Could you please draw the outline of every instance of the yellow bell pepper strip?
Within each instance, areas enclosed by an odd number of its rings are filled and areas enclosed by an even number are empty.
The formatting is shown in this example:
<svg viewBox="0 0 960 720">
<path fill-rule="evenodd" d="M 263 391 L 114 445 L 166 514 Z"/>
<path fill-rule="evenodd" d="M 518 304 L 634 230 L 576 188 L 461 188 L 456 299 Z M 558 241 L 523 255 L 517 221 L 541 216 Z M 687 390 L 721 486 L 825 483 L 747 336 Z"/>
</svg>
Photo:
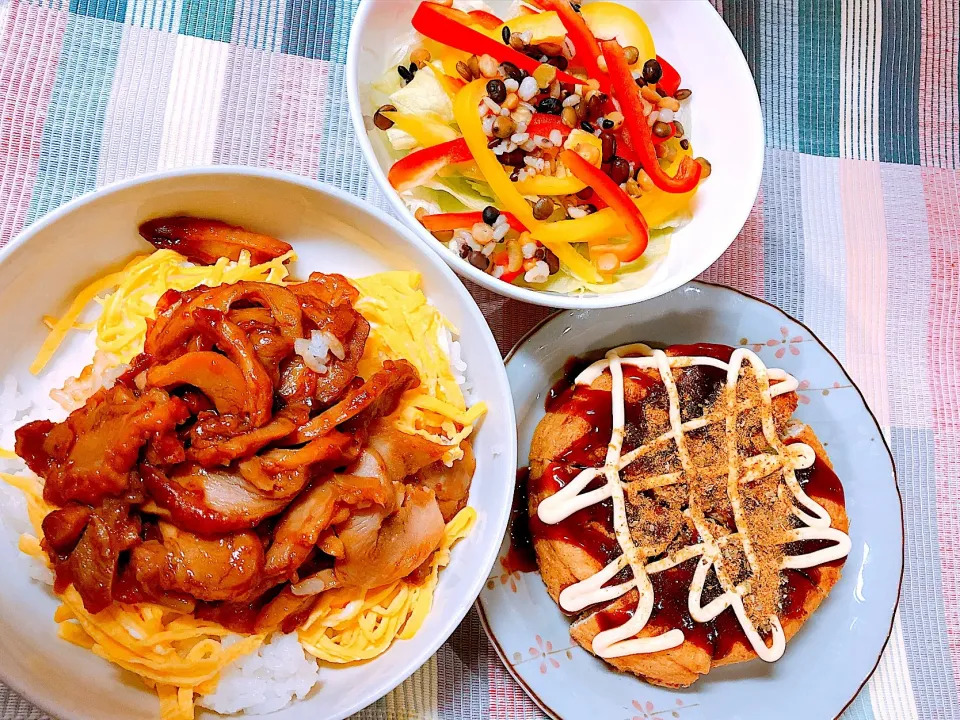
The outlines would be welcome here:
<svg viewBox="0 0 960 720">
<path fill-rule="evenodd" d="M 487 147 L 488 139 L 483 130 L 478 107 L 486 93 L 486 80 L 480 79 L 467 84 L 454 100 L 454 116 L 466 142 L 482 174 L 505 210 L 511 214 L 537 237 L 537 230 L 546 226 L 534 218 L 531 207 L 524 198 L 514 187 L 493 151 Z M 568 243 L 562 239 L 541 242 L 553 252 L 572 274 L 587 282 L 602 282 L 602 278 L 594 266 Z"/>
<path fill-rule="evenodd" d="M 568 36 L 573 44 L 575 49 L 574 61 L 585 69 L 589 78 L 596 80 L 602 92 L 609 92 L 610 81 L 606 72 L 600 68 L 598 60 L 601 56 L 601 50 L 596 38 L 588 27 L 582 16 L 573 7 L 568 0 L 535 0 L 535 3 L 546 10 L 556 12 L 565 28 Z"/>
<path fill-rule="evenodd" d="M 603 241 L 590 243 L 591 256 L 597 256 L 604 253 L 611 253 L 624 263 L 631 262 L 640 257 L 646 250 L 649 240 L 649 231 L 648 226 L 642 214 L 631 201 L 630 197 L 610 177 L 572 150 L 565 150 L 560 153 L 560 159 L 567 168 L 587 185 L 617 214 L 624 225 L 630 237 L 629 242 L 618 244 L 599 244 Z"/>
<path fill-rule="evenodd" d="M 624 47 L 633 46 L 638 49 L 638 61 L 631 67 L 640 69 L 646 61 L 655 57 L 656 53 L 653 36 L 645 22 L 637 12 L 617 2 L 598 1 L 582 5 L 580 13 L 595 38 L 615 39 Z"/>
<path fill-rule="evenodd" d="M 441 168 L 454 163 L 468 162 L 473 159 L 471 152 L 461 137 L 457 139 L 413 152 L 397 161 L 390 169 L 388 173 L 388 181 L 399 192 L 407 191 L 419 186 L 431 180 Z"/>
<path fill-rule="evenodd" d="M 628 131 L 632 148 L 638 154 L 640 163 L 657 187 L 667 192 L 682 193 L 694 189 L 698 184 L 702 170 L 700 164 L 689 158 L 684 158 L 675 176 L 671 177 L 660 167 L 653 142 L 651 129 L 647 124 L 640 99 L 639 90 L 635 82 L 621 46 L 615 41 L 603 41 L 600 45 L 607 64 L 614 96 L 619 101 Z"/>
<path fill-rule="evenodd" d="M 519 68 L 533 74 L 542 63 L 464 24 L 460 19 L 465 13 L 424 0 L 418 7 L 411 21 L 414 29 L 426 37 L 454 48 L 478 55 L 489 54 L 499 62 L 509 61 Z M 561 82 L 576 84 L 582 81 L 567 73 L 558 71 L 556 75 Z"/>
<path fill-rule="evenodd" d="M 457 132 L 451 127 L 445 123 L 437 116 L 431 113 L 426 113 L 422 115 L 414 115 L 393 111 L 385 111 L 380 113 L 391 120 L 397 128 L 409 134 L 421 145 L 425 147 L 430 147 L 458 138 Z"/>
<path fill-rule="evenodd" d="M 478 223 L 484 222 L 482 210 L 471 212 L 445 213 L 425 215 L 421 219 L 421 223 L 427 230 L 432 232 L 454 230 L 462 228 L 468 228 Z M 523 232 L 527 229 L 512 213 L 502 213 L 510 227 L 519 232 Z"/>
<path fill-rule="evenodd" d="M 562 44 L 563 40 L 566 35 L 566 30 L 556 13 L 551 11 L 518 16 L 507 21 L 503 24 L 509 27 L 512 34 L 516 33 L 531 32 L 530 45 L 538 45 L 544 43 Z M 498 30 L 502 38 L 503 25 Z"/>
</svg>

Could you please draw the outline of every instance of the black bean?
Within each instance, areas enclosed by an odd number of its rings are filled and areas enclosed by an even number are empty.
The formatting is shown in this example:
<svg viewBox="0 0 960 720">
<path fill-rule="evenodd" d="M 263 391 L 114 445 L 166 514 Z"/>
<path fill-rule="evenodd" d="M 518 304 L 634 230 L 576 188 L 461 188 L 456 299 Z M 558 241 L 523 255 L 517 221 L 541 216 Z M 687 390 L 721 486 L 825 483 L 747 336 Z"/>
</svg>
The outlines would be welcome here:
<svg viewBox="0 0 960 720">
<path fill-rule="evenodd" d="M 593 133 L 595 129 L 593 125 L 589 122 L 585 121 L 581 123 L 581 129 L 589 133 Z"/>
<path fill-rule="evenodd" d="M 500 211 L 495 206 L 486 206 L 482 212 L 482 218 L 485 223 L 492 226 L 497 220 L 500 215 Z"/>
<path fill-rule="evenodd" d="M 501 164 L 518 168 L 524 166 L 525 152 L 518 148 L 510 152 L 506 152 L 498 156 L 499 161 Z"/>
<path fill-rule="evenodd" d="M 515 168 L 511 174 L 510 177 L 511 182 L 518 182 L 519 180 L 519 168 Z"/>
<path fill-rule="evenodd" d="M 597 207 L 592 204 L 586 204 L 578 207 L 588 214 L 592 214 L 597 212 Z"/>
<path fill-rule="evenodd" d="M 613 121 L 606 118 L 603 118 L 600 124 L 602 128 L 606 130 L 610 130 L 614 128 L 615 123 Z"/>
<path fill-rule="evenodd" d="M 496 78 L 488 81 L 486 88 L 487 93 L 491 100 L 498 104 L 502 104 L 506 100 L 507 92 L 504 82 L 501 80 Z"/>
<path fill-rule="evenodd" d="M 639 87 L 644 87 L 646 84 L 642 77 L 638 77 L 636 78 L 635 79 L 635 84 Z"/>
<path fill-rule="evenodd" d="M 646 61 L 643 67 L 643 79 L 649 84 L 655 84 L 659 82 L 662 77 L 662 69 L 659 63 L 656 59 L 651 59 Z"/>
<path fill-rule="evenodd" d="M 542 113 L 558 115 L 562 112 L 562 103 L 558 98 L 547 97 L 540 101 L 537 106 L 537 110 Z"/>
<path fill-rule="evenodd" d="M 388 104 L 380 107 L 376 112 L 373 118 L 374 125 L 379 129 L 385 131 L 391 128 L 395 123 L 381 113 L 387 112 L 394 112 L 398 109 L 392 105 Z"/>
<path fill-rule="evenodd" d="M 509 44 L 510 40 L 511 32 L 508 26 L 505 25 L 502 30 L 502 37 L 504 44 Z"/>
<path fill-rule="evenodd" d="M 652 131 L 655 136 L 659 138 L 670 138 L 672 131 L 671 125 L 661 121 L 656 121 L 652 127 Z"/>
<path fill-rule="evenodd" d="M 490 266 L 491 260 L 481 252 L 475 251 L 471 251 L 466 259 L 471 265 L 480 270 L 486 272 Z"/>
<path fill-rule="evenodd" d="M 675 120 L 674 122 L 675 130 L 675 136 L 681 139 L 684 135 L 685 131 L 681 123 Z"/>
<path fill-rule="evenodd" d="M 518 83 L 522 81 L 523 77 L 522 71 L 514 64 L 510 62 L 502 62 L 499 67 L 501 73 L 506 77 L 514 80 Z"/>
<path fill-rule="evenodd" d="M 548 60 L 548 64 L 552 65 L 562 72 L 567 70 L 568 66 L 568 61 L 566 57 L 561 55 L 552 57 Z"/>
<path fill-rule="evenodd" d="M 624 183 L 630 178 L 630 167 L 628 162 L 622 157 L 616 156 L 610 161 L 610 167 L 608 174 L 617 185 Z"/>
<path fill-rule="evenodd" d="M 691 96 L 692 91 L 688 89 L 681 88 L 675 93 L 674 97 L 679 101 L 685 100 Z"/>
<path fill-rule="evenodd" d="M 587 200 L 592 197 L 594 192 L 592 188 L 586 187 L 575 195 L 582 200 Z"/>
<path fill-rule="evenodd" d="M 560 262 L 558 257 L 549 249 L 545 247 L 542 247 L 537 250 L 536 255 L 537 259 L 542 260 L 547 263 L 550 275 L 556 274 L 560 268 Z"/>
<path fill-rule="evenodd" d="M 586 118 L 595 118 L 601 114 L 603 102 L 599 93 L 591 95 L 587 103 L 587 107 Z"/>
<path fill-rule="evenodd" d="M 403 65 L 399 65 L 397 69 L 398 73 L 403 80 L 407 82 L 411 81 L 413 79 L 413 75 L 407 67 Z"/>
<path fill-rule="evenodd" d="M 547 198 L 540 198 L 535 204 L 533 208 L 533 214 L 536 220 L 545 220 L 553 214 L 555 207 L 553 201 Z"/>
<path fill-rule="evenodd" d="M 468 257 L 473 251 L 468 244 L 464 243 L 460 246 L 459 255 L 462 259 L 467 259 Z"/>
<path fill-rule="evenodd" d="M 604 132 L 600 136 L 602 147 L 602 163 L 609 163 L 616 154 L 617 146 L 617 142 L 616 138 L 613 134 Z"/>
<path fill-rule="evenodd" d="M 494 137 L 489 140 L 488 139 L 488 143 L 487 147 L 491 149 L 495 147 L 500 144 L 501 140 L 501 139 L 497 137 Z"/>
<path fill-rule="evenodd" d="M 580 13 L 581 9 L 581 4 L 577 3 L 571 3 L 571 6 L 575 12 Z"/>
<path fill-rule="evenodd" d="M 418 68 L 415 62 L 411 62 L 408 68 L 411 75 L 411 77 L 416 74 Z"/>
<path fill-rule="evenodd" d="M 685 150 L 689 149 L 690 145 L 690 143 L 688 139 L 684 138 L 680 140 L 680 147 Z"/>
</svg>

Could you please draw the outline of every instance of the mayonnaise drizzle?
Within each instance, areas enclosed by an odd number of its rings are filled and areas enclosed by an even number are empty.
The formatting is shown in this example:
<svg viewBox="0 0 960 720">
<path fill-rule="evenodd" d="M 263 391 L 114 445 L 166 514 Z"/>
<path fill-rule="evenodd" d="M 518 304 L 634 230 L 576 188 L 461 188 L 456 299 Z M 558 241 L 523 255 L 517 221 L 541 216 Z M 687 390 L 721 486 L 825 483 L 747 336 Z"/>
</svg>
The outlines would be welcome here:
<svg viewBox="0 0 960 720">
<path fill-rule="evenodd" d="M 603 658 L 655 652 L 679 646 L 685 639 L 680 628 L 653 637 L 636 638 L 647 624 L 655 601 L 649 576 L 700 555 L 688 595 L 689 615 L 698 622 L 708 622 L 731 606 L 756 654 L 770 663 L 782 657 L 786 638 L 777 615 L 769 617 L 772 644 L 768 647 L 746 613 L 742 597 L 750 593 L 750 578 L 735 586 L 723 567 L 722 546 L 738 539 L 753 573 L 757 572 L 758 562 L 750 536 L 746 533 L 739 486 L 780 471 L 797 505 L 792 511 L 805 526 L 786 533 L 780 544 L 801 540 L 828 540 L 837 544 L 804 555 L 783 557 L 782 568 L 808 568 L 847 556 L 852 545 L 848 535 L 830 526 L 830 515 L 821 505 L 805 494 L 796 478 L 795 470 L 811 467 L 816 458 L 812 448 L 800 442 L 785 445 L 776 433 L 771 399 L 797 389 L 798 381 L 781 369 L 767 369 L 756 354 L 743 348 L 734 351 L 728 364 L 710 357 L 671 357 L 642 343 L 611 349 L 604 359 L 590 365 L 574 381 L 587 386 L 607 370 L 611 376 L 612 433 L 603 468 L 584 469 L 570 483 L 539 504 L 538 517 L 547 524 L 555 524 L 586 507 L 611 498 L 614 530 L 622 554 L 595 574 L 564 589 L 559 596 L 561 608 L 574 613 L 596 603 L 609 602 L 636 588 L 640 597 L 633 615 L 625 624 L 599 632 L 593 640 L 593 651 Z M 684 482 L 695 474 L 724 477 L 738 532 L 715 539 L 691 493 L 687 514 L 697 529 L 701 542 L 679 550 L 662 559 L 647 564 L 648 552 L 634 544 L 627 519 L 621 471 L 640 457 L 673 442 L 682 470 L 642 480 L 641 491 Z M 625 454 L 621 453 L 625 434 L 623 365 L 658 370 L 669 399 L 670 431 Z M 710 413 L 681 423 L 680 400 L 671 370 L 696 365 L 710 366 L 727 371 L 725 400 L 717 401 Z M 744 361 L 751 365 L 759 390 L 763 434 L 772 452 L 744 459 L 738 451 L 736 432 L 738 415 L 752 406 L 739 402 L 736 390 Z M 726 467 L 696 468 L 691 463 L 684 433 L 716 423 L 724 424 L 728 451 Z M 712 566 L 724 592 L 705 606 L 700 605 L 703 587 Z M 634 577 L 625 583 L 604 586 L 628 565 Z M 606 481 L 603 487 L 582 493 L 593 480 L 602 475 Z"/>
</svg>

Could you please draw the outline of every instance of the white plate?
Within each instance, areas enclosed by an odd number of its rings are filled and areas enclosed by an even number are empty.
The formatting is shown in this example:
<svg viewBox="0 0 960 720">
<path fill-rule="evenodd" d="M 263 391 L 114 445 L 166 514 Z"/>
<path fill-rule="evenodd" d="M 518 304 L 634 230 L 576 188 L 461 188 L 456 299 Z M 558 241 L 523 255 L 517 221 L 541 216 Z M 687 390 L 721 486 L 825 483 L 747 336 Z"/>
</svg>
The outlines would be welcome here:
<svg viewBox="0 0 960 720">
<path fill-rule="evenodd" d="M 12 372 L 29 392 L 44 384 L 44 377 L 31 379 L 27 369 L 46 334 L 41 316 L 61 314 L 80 286 L 149 247 L 137 234 L 138 223 L 148 218 L 180 213 L 217 218 L 290 241 L 300 256 L 292 274 L 304 278 L 313 270 L 357 276 L 392 269 L 418 269 L 428 298 L 459 328 L 464 360 L 469 364 L 468 377 L 489 405 L 489 417 L 474 436 L 477 469 L 469 499 L 479 516 L 472 533 L 454 548 L 450 565 L 442 571 L 431 614 L 413 640 L 399 641 L 379 659 L 350 668 L 323 667 L 320 689 L 272 717 L 276 718 L 325 720 L 341 719 L 379 699 L 424 663 L 452 633 L 475 599 L 494 561 L 508 517 L 516 457 L 515 422 L 505 372 L 497 346 L 477 306 L 454 274 L 394 219 L 340 191 L 308 179 L 269 170 L 223 167 L 169 172 L 124 182 L 71 202 L 38 222 L 0 251 L 0 338 L 0 378 Z M 59 639 L 53 617 L 57 602 L 51 594 L 28 578 L 5 527 L 0 540 L 0 564 L 5 570 L 0 602 L 0 675 L 6 683 L 52 714 L 64 719 L 155 720 L 160 716 L 156 695 L 132 676 L 90 653 Z"/>
<path fill-rule="evenodd" d="M 513 286 L 478 270 L 442 245 L 418 223 L 385 177 L 392 163 L 384 133 L 373 128 L 371 117 L 377 108 L 367 89 L 395 64 L 395 51 L 413 35 L 410 20 L 420 0 L 362 0 L 352 27 L 347 57 L 347 81 L 351 116 L 362 151 L 378 184 L 396 212 L 429 248 L 440 254 L 458 273 L 497 293 L 539 305 L 563 308 L 597 308 L 627 305 L 661 295 L 698 276 L 726 250 L 744 225 L 758 192 L 762 172 L 764 140 L 760 107 L 754 80 L 734 37 L 708 1 L 629 0 L 623 3 L 637 10 L 650 27 L 658 53 L 676 66 L 682 77 L 682 85 L 693 90 L 689 105 L 693 121 L 687 124 L 695 152 L 712 163 L 712 174 L 697 193 L 692 220 L 672 236 L 669 255 L 651 280 L 640 288 L 606 295 L 562 295 Z M 502 17 L 511 3 L 507 0 L 491 0 L 487 3 Z"/>
<path fill-rule="evenodd" d="M 544 414 L 544 398 L 568 357 L 638 341 L 670 344 L 708 342 L 750 346 L 769 367 L 782 367 L 800 380 L 798 419 L 809 424 L 824 443 L 844 488 L 852 545 L 839 582 L 773 665 L 757 660 L 713 670 L 686 691 L 653 687 L 629 675 L 617 673 L 575 644 L 569 637 L 569 622 L 548 595 L 539 574 L 508 573 L 501 564 L 509 543 L 501 546 L 501 559 L 480 597 L 481 617 L 490 637 L 513 676 L 551 717 L 572 720 L 589 717 L 658 720 L 802 720 L 838 717 L 873 672 L 890 633 L 903 573 L 903 519 L 893 462 L 880 429 L 860 393 L 836 359 L 806 327 L 773 306 L 719 285 L 692 283 L 668 295 L 634 307 L 603 311 L 562 312 L 545 322 L 518 344 L 506 363 L 517 412 L 521 463 L 528 457 L 533 431 Z"/>
</svg>

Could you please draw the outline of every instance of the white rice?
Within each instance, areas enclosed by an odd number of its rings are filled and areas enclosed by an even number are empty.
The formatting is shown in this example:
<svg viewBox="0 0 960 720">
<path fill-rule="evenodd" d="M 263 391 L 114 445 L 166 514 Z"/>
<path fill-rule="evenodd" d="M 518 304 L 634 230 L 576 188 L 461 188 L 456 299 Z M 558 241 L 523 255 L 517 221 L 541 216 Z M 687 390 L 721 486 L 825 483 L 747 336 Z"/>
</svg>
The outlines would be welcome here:
<svg viewBox="0 0 960 720">
<path fill-rule="evenodd" d="M 222 714 L 264 714 L 277 711 L 289 704 L 294 698 L 302 700 L 319 681 L 319 668 L 317 660 L 304 651 L 295 633 L 287 635 L 275 633 L 255 652 L 240 658 L 223 671 L 214 693 L 198 698 L 197 704 Z M 231 636 L 224 639 L 224 645 L 230 645 L 238 640 L 239 636 Z"/>
<path fill-rule="evenodd" d="M 310 339 L 300 338 L 294 341 L 294 349 L 303 359 L 307 367 L 321 375 L 326 374 L 328 367 L 327 361 L 330 354 L 342 360 L 345 356 L 345 350 L 338 338 L 328 331 L 312 330 Z"/>
</svg>

